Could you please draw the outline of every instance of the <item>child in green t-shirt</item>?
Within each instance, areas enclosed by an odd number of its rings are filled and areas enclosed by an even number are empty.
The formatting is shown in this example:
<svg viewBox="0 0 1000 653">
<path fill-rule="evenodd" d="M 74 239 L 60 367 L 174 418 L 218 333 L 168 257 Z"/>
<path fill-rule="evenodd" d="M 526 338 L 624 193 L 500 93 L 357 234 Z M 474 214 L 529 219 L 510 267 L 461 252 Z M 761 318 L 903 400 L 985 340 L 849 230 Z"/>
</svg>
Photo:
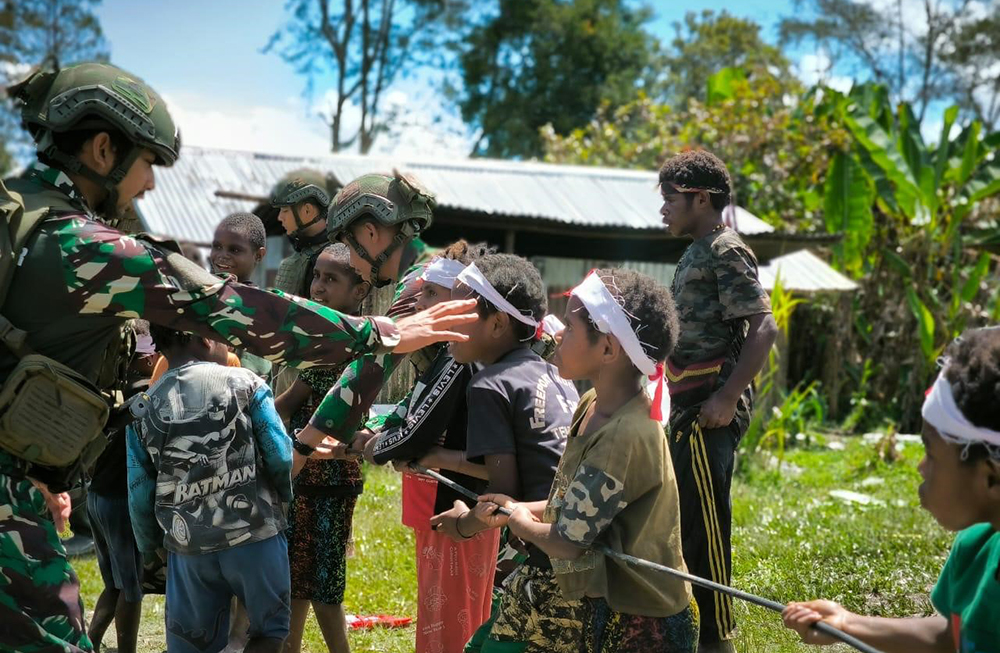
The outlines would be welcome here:
<svg viewBox="0 0 1000 653">
<path fill-rule="evenodd" d="M 921 503 L 945 529 L 959 532 L 930 599 L 939 614 L 930 617 L 899 619 L 868 617 L 855 614 L 828 600 L 789 604 L 783 614 L 785 625 L 797 631 L 806 643 L 829 644 L 834 641 L 809 627 L 821 620 L 889 653 L 898 652 L 1000 653 L 1000 411 L 996 410 L 1000 393 L 1000 326 L 969 331 L 949 347 L 942 370 L 927 396 L 922 409 L 925 456 L 918 468 L 924 480 L 919 489 Z"/>
<path fill-rule="evenodd" d="M 670 577 L 644 572 L 594 550 L 595 543 L 674 568 L 686 570 L 681 545 L 680 514 L 677 485 L 662 422 L 669 413 L 669 400 L 663 389 L 663 364 L 677 338 L 677 320 L 670 291 L 649 277 L 628 269 L 596 270 L 572 290 L 566 310 L 564 330 L 554 358 L 560 375 L 567 380 L 588 380 L 594 387 L 581 400 L 547 501 L 517 503 L 502 494 L 483 495 L 475 516 L 493 525 L 507 524 L 514 535 L 541 548 L 549 557 L 564 599 L 581 601 L 583 629 L 581 649 L 587 653 L 615 653 L 655 651 L 666 653 L 693 653 L 698 649 L 699 619 L 689 584 Z M 498 504 L 513 510 L 509 519 L 494 513 Z M 655 382 L 647 393 L 647 378 Z"/>
</svg>

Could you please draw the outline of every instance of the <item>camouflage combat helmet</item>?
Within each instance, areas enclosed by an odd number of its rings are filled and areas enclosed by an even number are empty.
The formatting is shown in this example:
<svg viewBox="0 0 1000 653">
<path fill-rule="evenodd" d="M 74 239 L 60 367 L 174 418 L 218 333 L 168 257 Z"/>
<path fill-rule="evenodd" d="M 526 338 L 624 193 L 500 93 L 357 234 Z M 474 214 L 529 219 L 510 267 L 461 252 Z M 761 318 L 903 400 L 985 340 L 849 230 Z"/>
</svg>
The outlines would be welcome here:
<svg viewBox="0 0 1000 653">
<path fill-rule="evenodd" d="M 9 88 L 8 93 L 20 108 L 23 123 L 35 141 L 38 152 L 66 171 L 87 177 L 108 191 L 108 197 L 98 212 L 113 216 L 117 203 L 117 187 L 144 147 L 155 153 L 155 164 L 169 166 L 177 160 L 180 148 L 179 132 L 161 97 L 140 79 L 113 65 L 91 62 L 68 67 L 57 71 L 36 70 L 21 82 Z M 128 151 L 118 153 L 116 166 L 105 176 L 84 165 L 73 152 L 62 152 L 55 145 L 52 135 L 72 131 L 109 128 L 119 130 L 133 145 Z"/>
<path fill-rule="evenodd" d="M 376 174 L 366 174 L 349 183 L 338 193 L 330 207 L 327 218 L 327 231 L 330 241 L 345 240 L 356 253 L 372 267 L 371 283 L 377 287 L 387 285 L 390 281 L 381 279 L 378 274 L 380 268 L 397 248 L 412 240 L 429 227 L 432 221 L 432 209 L 435 204 L 434 196 L 410 176 L 394 171 L 392 175 Z M 359 243 L 349 228 L 354 222 L 367 217 L 387 226 L 399 225 L 400 229 L 388 247 L 376 256 L 370 255 Z"/>
<path fill-rule="evenodd" d="M 332 177 L 311 169 L 300 169 L 293 172 L 279 180 L 274 189 L 271 196 L 271 206 L 277 208 L 290 207 L 297 228 L 288 235 L 295 237 L 305 229 L 326 219 L 326 213 L 330 203 L 333 188 L 337 187 L 336 181 Z M 319 209 L 315 218 L 307 223 L 303 222 L 298 211 L 298 207 L 303 201 L 311 200 L 317 204 Z"/>
</svg>

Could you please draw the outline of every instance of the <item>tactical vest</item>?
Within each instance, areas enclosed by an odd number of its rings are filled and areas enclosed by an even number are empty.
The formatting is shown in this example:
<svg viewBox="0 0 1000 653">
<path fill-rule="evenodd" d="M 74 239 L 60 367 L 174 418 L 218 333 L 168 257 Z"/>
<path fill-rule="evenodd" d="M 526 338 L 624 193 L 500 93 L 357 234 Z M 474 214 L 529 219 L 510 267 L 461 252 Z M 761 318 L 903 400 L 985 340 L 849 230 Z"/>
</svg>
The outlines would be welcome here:
<svg viewBox="0 0 1000 653">
<path fill-rule="evenodd" d="M 294 252 L 282 261 L 276 275 L 274 286 L 281 291 L 303 297 L 308 298 L 311 272 L 317 257 L 322 250 L 329 242 L 324 239 L 320 242 L 306 246 L 302 249 Z"/>
<path fill-rule="evenodd" d="M 11 285 L 0 313 L 18 328 L 27 332 L 26 344 L 33 350 L 70 368 L 84 377 L 104 394 L 110 405 L 125 378 L 124 372 L 134 351 L 135 340 L 123 317 L 99 315 L 79 315 L 71 319 L 53 316 L 45 298 L 63 296 L 67 291 L 63 275 L 53 267 L 64 260 L 59 243 L 43 220 L 18 255 Z M 20 194 L 26 217 L 43 213 L 47 219 L 71 215 L 82 215 L 80 209 L 72 205 L 65 194 L 28 179 L 16 178 L 4 182 L 10 190 Z M 0 345 L 0 382 L 5 381 L 20 359 L 5 346 Z"/>
<path fill-rule="evenodd" d="M 286 293 L 308 298 L 312 271 L 317 257 L 324 247 L 330 242 L 326 240 L 324 233 L 323 239 L 295 251 L 281 262 L 274 283 L 274 287 Z M 271 387 L 276 397 L 289 388 L 299 376 L 296 369 L 285 366 L 272 367 Z"/>
<path fill-rule="evenodd" d="M 16 326 L 28 332 L 27 342 L 35 351 L 59 361 L 83 375 L 102 390 L 110 394 L 116 390 L 121 377 L 118 372 L 134 352 L 134 337 L 130 347 L 126 341 L 125 319 L 117 316 L 83 315 L 73 320 L 52 320 L 47 314 L 46 303 L 38 298 L 56 297 L 66 292 L 63 276 L 52 271 L 53 250 L 59 250 L 59 244 L 43 224 L 30 239 L 17 268 L 6 300 L 0 312 Z M 18 178 L 5 182 L 10 189 L 21 194 L 25 207 L 25 215 L 45 211 L 49 217 L 81 214 L 80 209 L 73 206 L 64 193 Z M 18 360 L 6 347 L 0 347 L 0 380 L 4 380 Z"/>
</svg>

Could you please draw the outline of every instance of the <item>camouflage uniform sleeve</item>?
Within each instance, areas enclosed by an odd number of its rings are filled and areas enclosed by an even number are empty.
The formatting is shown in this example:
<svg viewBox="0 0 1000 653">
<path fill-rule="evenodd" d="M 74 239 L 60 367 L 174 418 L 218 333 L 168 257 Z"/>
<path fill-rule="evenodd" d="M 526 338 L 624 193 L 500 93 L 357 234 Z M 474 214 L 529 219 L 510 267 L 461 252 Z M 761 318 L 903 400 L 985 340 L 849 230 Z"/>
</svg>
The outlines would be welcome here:
<svg viewBox="0 0 1000 653">
<path fill-rule="evenodd" d="M 59 222 L 55 231 L 63 256 L 63 274 L 67 290 L 68 309 L 76 313 L 114 315 L 125 318 L 144 318 L 151 322 L 242 347 L 272 362 L 298 367 L 341 363 L 356 356 L 381 349 L 382 326 L 370 319 L 349 317 L 310 301 L 217 278 L 193 266 L 177 255 L 170 255 L 153 245 L 125 235 L 102 224 L 82 218 L 70 218 Z"/>
<path fill-rule="evenodd" d="M 611 523 L 615 516 L 627 505 L 624 499 L 624 483 L 605 471 L 584 463 L 580 465 L 574 477 L 567 488 L 555 527 L 557 532 L 568 541 L 584 548 L 589 547 Z"/>
<path fill-rule="evenodd" d="M 369 429 L 376 432 L 389 430 L 400 427 L 405 421 L 413 396 L 413 388 L 387 413 L 382 415 L 372 417 L 365 425 Z"/>
<path fill-rule="evenodd" d="M 310 425 L 323 433 L 340 441 L 351 443 L 382 388 L 406 356 L 386 353 L 364 355 L 351 362 L 338 381 L 321 401 L 310 421 Z M 393 302 L 388 311 L 388 317 L 397 318 L 413 314 L 418 276 L 412 268 L 397 286 Z"/>
<path fill-rule="evenodd" d="M 719 300 L 723 307 L 723 319 L 728 321 L 771 312 L 770 300 L 759 279 L 757 262 L 751 252 L 741 247 L 727 247 L 718 254 L 716 273 L 718 285 Z"/>
<path fill-rule="evenodd" d="M 129 424 L 126 428 L 128 495 L 129 512 L 138 548 L 143 554 L 154 551 L 162 546 L 163 533 L 154 515 L 155 495 L 155 480 L 156 474 L 150 457 L 133 426 Z"/>
</svg>

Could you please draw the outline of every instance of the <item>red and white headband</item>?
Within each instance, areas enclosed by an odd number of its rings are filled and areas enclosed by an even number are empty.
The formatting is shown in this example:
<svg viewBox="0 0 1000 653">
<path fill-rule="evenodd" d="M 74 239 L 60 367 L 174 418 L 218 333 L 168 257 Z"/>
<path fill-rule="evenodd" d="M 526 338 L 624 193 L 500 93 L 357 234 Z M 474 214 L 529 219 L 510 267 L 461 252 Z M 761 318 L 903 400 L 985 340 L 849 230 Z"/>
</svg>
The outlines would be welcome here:
<svg viewBox="0 0 1000 653">
<path fill-rule="evenodd" d="M 936 429 L 944 439 L 962 445 L 977 444 L 985 444 L 993 458 L 1000 459 L 1000 432 L 972 424 L 962 413 L 955 402 L 950 383 L 945 377 L 946 366 L 940 373 L 927 395 L 922 407 L 922 418 Z"/>
<path fill-rule="evenodd" d="M 651 394 L 653 401 L 650 416 L 658 421 L 662 421 L 669 416 L 669 394 L 663 392 L 663 364 L 656 361 L 647 354 L 640 341 L 624 308 L 617 302 L 597 272 L 591 272 L 570 294 L 578 298 L 587 310 L 591 320 L 599 332 L 615 336 L 632 363 L 642 373 L 653 383 Z"/>
<path fill-rule="evenodd" d="M 424 269 L 420 277 L 423 281 L 436 284 L 447 288 L 452 289 L 459 274 L 464 270 L 466 266 L 457 260 L 440 257 L 435 257 Z"/>
<path fill-rule="evenodd" d="M 458 274 L 457 280 L 469 287 L 498 309 L 524 324 L 539 330 L 539 321 L 522 313 L 501 295 L 491 284 L 477 267 L 475 263 L 471 263 Z"/>
</svg>

